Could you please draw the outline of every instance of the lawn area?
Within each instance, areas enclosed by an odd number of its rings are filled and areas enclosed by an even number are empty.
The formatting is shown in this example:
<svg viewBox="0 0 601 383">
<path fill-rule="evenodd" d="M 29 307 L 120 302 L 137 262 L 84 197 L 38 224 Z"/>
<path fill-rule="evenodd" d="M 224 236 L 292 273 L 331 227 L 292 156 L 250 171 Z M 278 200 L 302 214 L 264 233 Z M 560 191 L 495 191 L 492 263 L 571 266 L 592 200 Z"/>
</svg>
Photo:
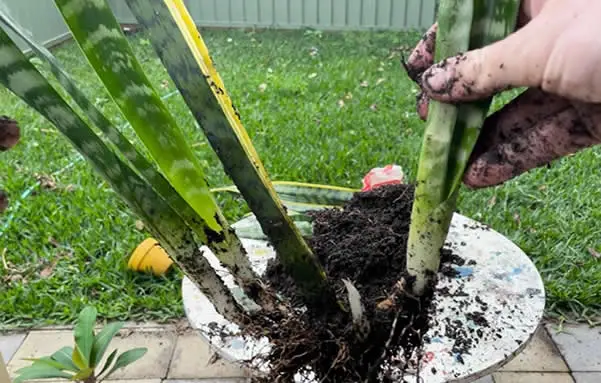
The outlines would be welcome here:
<svg viewBox="0 0 601 383">
<path fill-rule="evenodd" d="M 400 50 L 408 51 L 420 37 L 417 33 L 357 33 L 207 31 L 203 34 L 216 64 L 272 179 L 291 180 L 360 187 L 362 176 L 373 167 L 393 163 L 401 164 L 411 180 L 415 175 L 423 125 L 414 110 L 416 90 L 400 66 Z M 121 201 L 53 126 L 3 88 L 0 92 L 0 113 L 17 119 L 22 127 L 22 140 L 13 150 L 0 154 L 0 187 L 8 192 L 12 205 L 0 218 L 0 328 L 71 322 L 85 304 L 95 304 L 103 318 L 126 320 L 167 320 L 184 315 L 180 292 L 181 275 L 173 269 L 167 276 L 159 278 L 133 273 L 126 269 L 128 255 L 147 235 Z M 549 315 L 578 319 L 592 318 L 601 312 L 601 208 L 601 148 L 593 148 L 518 178 L 502 186 L 478 191 L 463 191 L 459 205 L 460 212 L 485 223 L 512 239 L 531 256 L 545 279 Z M 147 73 L 182 126 L 202 161 L 212 169 L 207 179 L 212 187 L 231 184 L 192 118 L 143 34 L 131 37 L 132 44 Z M 54 52 L 78 81 L 84 92 L 120 127 L 124 122 L 74 43 L 66 43 Z M 229 220 L 238 218 L 248 210 L 235 200 L 219 197 Z M 133 138 L 133 131 L 124 125 L 126 135 Z"/>
</svg>

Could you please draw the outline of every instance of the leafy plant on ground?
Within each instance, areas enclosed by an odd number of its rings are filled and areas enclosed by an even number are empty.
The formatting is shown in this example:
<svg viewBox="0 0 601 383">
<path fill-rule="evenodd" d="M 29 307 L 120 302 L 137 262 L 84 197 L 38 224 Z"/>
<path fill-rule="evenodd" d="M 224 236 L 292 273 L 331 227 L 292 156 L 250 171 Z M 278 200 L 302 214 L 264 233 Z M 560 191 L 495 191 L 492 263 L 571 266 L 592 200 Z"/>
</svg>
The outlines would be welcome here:
<svg viewBox="0 0 601 383">
<path fill-rule="evenodd" d="M 97 311 L 93 306 L 87 306 L 81 312 L 77 323 L 74 329 L 74 347 L 69 346 L 62 348 L 49 356 L 27 360 L 33 361 L 31 365 L 18 370 L 14 383 L 21 383 L 25 381 L 36 379 L 54 379 L 58 378 L 87 383 L 96 383 L 108 379 L 114 372 L 135 362 L 144 356 L 147 352 L 147 348 L 136 348 L 125 351 L 119 354 L 119 350 L 115 349 L 103 360 L 112 340 L 123 326 L 122 322 L 110 323 L 96 333 L 95 330 Z"/>
</svg>

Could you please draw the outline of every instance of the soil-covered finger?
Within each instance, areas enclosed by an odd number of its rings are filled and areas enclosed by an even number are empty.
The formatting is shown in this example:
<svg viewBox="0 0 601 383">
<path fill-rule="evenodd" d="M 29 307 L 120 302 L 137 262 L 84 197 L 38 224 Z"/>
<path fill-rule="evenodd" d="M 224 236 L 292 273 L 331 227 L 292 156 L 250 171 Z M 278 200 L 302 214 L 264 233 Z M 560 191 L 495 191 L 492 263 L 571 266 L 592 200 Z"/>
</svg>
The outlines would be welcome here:
<svg viewBox="0 0 601 383">
<path fill-rule="evenodd" d="M 523 135 L 514 137 L 509 141 L 494 146 L 484 153 L 476 157 L 467 169 L 464 179 L 465 184 L 472 188 L 480 188 L 494 186 L 516 177 L 532 169 L 546 165 L 552 161 L 591 146 L 598 143 L 599 139 L 592 134 L 589 127 L 583 122 L 575 108 L 569 108 L 555 115 L 546 118 L 540 121 Z"/>
<path fill-rule="evenodd" d="M 417 95 L 416 100 L 416 104 L 417 112 L 420 118 L 424 121 L 427 119 L 428 112 L 429 106 L 429 99 L 425 93 L 421 92 Z"/>
<path fill-rule="evenodd" d="M 502 108 L 494 113 L 486 119 L 475 147 L 472 156 L 476 157 L 488 151 L 495 146 L 504 142 L 508 142 L 515 138 L 526 134 L 527 130 L 533 128 L 537 123 L 546 118 L 571 107 L 570 102 L 563 98 L 553 95 L 547 93 L 538 88 L 533 88 L 525 91 Z"/>
<path fill-rule="evenodd" d="M 410 78 L 416 83 L 420 83 L 422 73 L 430 67 L 434 62 L 435 44 L 436 38 L 437 24 L 434 24 L 423 36 L 415 48 L 410 55 L 406 63 L 404 63 L 405 68 Z"/>
</svg>

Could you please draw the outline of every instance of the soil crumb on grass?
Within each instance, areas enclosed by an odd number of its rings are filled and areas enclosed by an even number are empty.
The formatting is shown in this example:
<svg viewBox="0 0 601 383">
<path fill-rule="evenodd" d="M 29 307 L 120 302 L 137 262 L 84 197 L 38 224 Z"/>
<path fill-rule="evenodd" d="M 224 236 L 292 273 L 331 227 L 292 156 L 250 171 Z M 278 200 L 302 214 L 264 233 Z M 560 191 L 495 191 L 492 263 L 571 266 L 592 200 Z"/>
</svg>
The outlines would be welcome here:
<svg viewBox="0 0 601 383">
<path fill-rule="evenodd" d="M 388 357 L 387 352 L 406 354 L 406 361 L 421 343 L 421 337 L 426 331 L 431 293 L 420 299 L 408 296 L 410 280 L 406 275 L 405 258 L 414 187 L 407 185 L 393 185 L 378 188 L 373 191 L 358 193 L 340 210 L 334 209 L 309 213 L 313 218 L 313 237 L 308 241 L 314 252 L 324 266 L 340 302 L 348 307 L 347 294 L 341 279 L 348 279 L 361 294 L 365 317 L 370 325 L 370 331 L 362 338 L 357 336 L 350 314 L 345 312 L 307 310 L 275 321 L 279 323 L 261 327 L 261 334 L 269 338 L 273 346 L 267 360 L 271 367 L 270 376 L 254 380 L 258 382 L 292 382 L 294 373 L 309 376 L 313 373 L 318 382 L 383 382 L 392 381 L 388 371 L 403 369 L 405 363 L 402 359 L 394 366 L 384 362 Z M 277 261 L 271 261 L 264 279 L 291 300 L 293 306 L 298 307 L 300 301 L 294 284 Z"/>
</svg>

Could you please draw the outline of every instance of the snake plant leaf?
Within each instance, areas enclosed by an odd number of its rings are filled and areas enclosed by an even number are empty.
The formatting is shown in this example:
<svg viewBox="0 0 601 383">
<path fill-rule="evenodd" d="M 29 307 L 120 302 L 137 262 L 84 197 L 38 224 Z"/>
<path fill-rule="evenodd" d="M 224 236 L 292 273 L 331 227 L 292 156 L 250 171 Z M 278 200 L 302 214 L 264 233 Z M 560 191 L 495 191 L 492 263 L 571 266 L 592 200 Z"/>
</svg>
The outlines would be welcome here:
<svg viewBox="0 0 601 383">
<path fill-rule="evenodd" d="M 260 225 L 255 216 L 251 214 L 251 215 L 243 218 L 232 225 L 232 227 L 240 238 L 268 241 L 267 237 L 263 232 Z M 302 214 L 292 214 L 290 217 L 301 234 L 306 238 L 312 237 L 313 232 L 313 226 L 310 218 Z"/>
<path fill-rule="evenodd" d="M 207 49 L 182 1 L 178 0 L 128 0 L 127 3 L 140 24 L 148 29 L 151 42 L 186 103 L 223 165 L 227 174 L 232 178 L 250 208 L 254 213 L 277 253 L 278 257 L 301 291 L 308 304 L 324 304 L 332 306 L 334 298 L 322 267 L 287 215 L 246 132 L 218 74 L 215 69 Z"/>
<path fill-rule="evenodd" d="M 91 364 L 94 368 L 99 364 L 105 352 L 113 338 L 117 334 L 124 324 L 121 322 L 115 322 L 107 325 L 95 336 L 92 349 L 91 356 Z"/>
<path fill-rule="evenodd" d="M 451 195 L 458 190 L 462 183 L 464 173 L 470 156 L 480 135 L 482 124 L 486 117 L 494 97 L 489 97 L 485 99 L 458 105 L 457 119 L 455 127 L 454 137 L 461 137 L 452 141 L 450 168 L 449 169 L 450 189 L 447 194 Z M 498 0 L 474 5 L 473 20 L 478 22 L 472 22 L 470 33 L 469 49 L 476 49 L 499 41 L 514 31 L 516 25 L 520 2 L 515 0 Z"/>
<path fill-rule="evenodd" d="M 102 0 L 89 1 L 85 0 L 54 0 L 73 36 L 106 89 L 172 185 L 205 221 L 207 228 L 218 234 L 223 232 L 222 216 L 205 181 L 205 177 L 198 160 L 189 146 L 185 137 L 142 69 L 113 14 L 107 2 Z"/>
<path fill-rule="evenodd" d="M 241 305 L 236 302 L 228 289 L 207 260 L 201 255 L 192 233 L 181 218 L 162 198 L 152 187 L 109 149 L 106 145 L 95 133 L 71 108 L 25 56 L 3 29 L 0 29 L 0 83 L 52 123 L 94 167 L 142 220 L 150 231 L 187 275 L 214 304 L 217 311 L 232 321 L 237 322 L 245 315 Z"/>
<path fill-rule="evenodd" d="M 407 252 L 407 271 L 416 278 L 413 288 L 416 294 L 423 294 L 429 281 L 438 271 L 440 263 L 440 251 L 444 244 L 455 209 L 464 171 L 479 134 L 490 105 L 490 99 L 471 103 L 463 103 L 458 105 L 431 101 L 429 110 L 418 167 L 415 197 L 412 210 Z M 440 61 L 471 49 L 475 49 L 502 39 L 515 28 L 519 4 L 519 0 L 503 0 L 486 2 L 473 0 L 441 0 L 439 8 L 435 60 Z"/>
<path fill-rule="evenodd" d="M 328 206 L 342 206 L 352 198 L 354 194 L 361 190 L 335 186 L 288 181 L 273 182 L 276 191 L 283 200 L 291 202 L 305 203 Z"/>
<path fill-rule="evenodd" d="M 36 364 L 23 368 L 17 371 L 17 377 L 13 381 L 13 383 L 21 383 L 29 380 L 36 379 L 44 379 L 59 378 L 70 379 L 73 375 L 69 373 L 62 371 L 57 368 L 51 366 L 38 364 Z"/>
<path fill-rule="evenodd" d="M 85 365 L 87 367 L 91 366 L 90 357 L 94 340 L 94 327 L 96 322 L 97 312 L 96 308 L 92 306 L 87 306 L 80 312 L 77 323 L 74 329 L 74 334 L 75 342 Z"/>
<path fill-rule="evenodd" d="M 203 230 L 194 230 L 202 243 L 207 245 L 236 279 L 237 283 L 246 291 L 263 291 L 240 243 L 231 230 L 207 185 L 200 164 L 175 120 L 157 94 L 151 83 L 144 73 L 111 10 L 105 0 L 88 1 L 84 0 L 54 0 L 74 37 L 106 89 L 129 122 L 167 178 L 176 190 L 198 215 L 202 222 L 195 218 L 193 228 L 200 226 Z"/>
<path fill-rule="evenodd" d="M 342 206 L 351 199 L 354 194 L 361 190 L 334 186 L 288 181 L 273 181 L 272 184 L 281 201 L 288 211 L 305 212 L 315 210 L 322 210 Z M 227 192 L 235 194 L 240 194 L 239 189 L 234 185 L 222 187 L 210 189 L 214 193 Z"/>
<path fill-rule="evenodd" d="M 164 177 L 146 157 L 137 150 L 129 141 L 87 98 L 61 64 L 52 54 L 49 50 L 29 37 L 24 28 L 0 9 L 0 22 L 11 30 L 25 42 L 39 58 L 47 63 L 52 73 L 61 85 L 65 89 L 86 115 L 119 150 L 133 166 L 174 209 L 184 219 L 188 225 L 200 235 L 205 233 L 197 223 L 199 221 L 198 216 L 192 208 L 175 190 Z"/>
</svg>

